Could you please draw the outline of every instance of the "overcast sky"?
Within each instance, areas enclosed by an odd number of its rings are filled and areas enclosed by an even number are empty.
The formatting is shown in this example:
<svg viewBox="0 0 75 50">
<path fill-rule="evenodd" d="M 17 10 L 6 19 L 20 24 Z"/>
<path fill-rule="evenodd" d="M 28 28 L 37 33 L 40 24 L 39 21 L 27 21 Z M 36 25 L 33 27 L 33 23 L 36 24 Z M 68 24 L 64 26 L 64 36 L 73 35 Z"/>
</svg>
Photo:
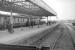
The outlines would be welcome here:
<svg viewBox="0 0 75 50">
<path fill-rule="evenodd" d="M 64 19 L 62 20 L 67 19 L 75 19 L 75 0 L 44 0 L 45 2 L 57 12 L 58 16 L 56 16 L 60 19 Z"/>
</svg>

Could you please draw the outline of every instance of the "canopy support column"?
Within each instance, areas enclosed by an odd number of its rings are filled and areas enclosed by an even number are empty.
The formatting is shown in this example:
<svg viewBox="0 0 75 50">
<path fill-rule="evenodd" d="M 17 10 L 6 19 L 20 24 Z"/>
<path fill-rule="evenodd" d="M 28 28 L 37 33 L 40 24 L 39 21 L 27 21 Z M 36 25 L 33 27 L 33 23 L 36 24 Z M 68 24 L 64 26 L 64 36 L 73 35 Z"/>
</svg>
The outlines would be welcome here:
<svg viewBox="0 0 75 50">
<path fill-rule="evenodd" d="M 29 22 L 28 20 L 28 25 L 30 28 L 31 24 L 31 20 L 32 19 L 28 18 Z"/>
<path fill-rule="evenodd" d="M 40 25 L 40 19 L 38 19 L 38 29 Z"/>
<path fill-rule="evenodd" d="M 31 25 L 33 29 L 33 18 L 31 18 Z"/>
<path fill-rule="evenodd" d="M 30 19 L 29 17 L 29 27 L 32 27 L 33 29 L 33 23 L 31 22 L 33 22 L 31 17 Z"/>
<path fill-rule="evenodd" d="M 47 27 L 48 25 L 48 15 L 47 17 Z"/>
<path fill-rule="evenodd" d="M 9 18 L 8 26 L 8 30 L 11 34 L 12 33 L 14 32 L 13 27 L 13 20 L 12 9 L 11 12 L 11 16 Z"/>
<path fill-rule="evenodd" d="M 49 20 L 50 18 L 49 25 L 51 25 L 51 15 L 50 17 Z"/>
<path fill-rule="evenodd" d="M 11 34 L 12 33 L 14 32 L 13 27 L 13 17 L 12 8 L 12 4 L 11 6 L 11 10 L 9 20 L 8 24 L 7 28 L 8 26 L 8 30 Z M 12 3 L 12 0 L 11 1 Z"/>
</svg>

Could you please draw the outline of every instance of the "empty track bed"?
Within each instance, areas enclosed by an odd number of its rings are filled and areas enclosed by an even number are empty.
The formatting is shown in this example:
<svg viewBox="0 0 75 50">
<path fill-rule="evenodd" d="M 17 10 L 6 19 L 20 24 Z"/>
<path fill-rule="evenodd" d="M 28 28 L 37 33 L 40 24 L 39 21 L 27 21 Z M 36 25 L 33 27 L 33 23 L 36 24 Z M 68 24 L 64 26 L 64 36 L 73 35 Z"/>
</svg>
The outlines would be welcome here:
<svg viewBox="0 0 75 50">
<path fill-rule="evenodd" d="M 39 47 L 49 47 L 49 50 L 74 50 L 73 43 L 71 36 L 67 28 L 66 27 L 61 25 L 62 26 L 60 26 L 55 30 L 54 31 L 49 33 L 37 41 L 31 44 L 32 45 Z"/>
</svg>

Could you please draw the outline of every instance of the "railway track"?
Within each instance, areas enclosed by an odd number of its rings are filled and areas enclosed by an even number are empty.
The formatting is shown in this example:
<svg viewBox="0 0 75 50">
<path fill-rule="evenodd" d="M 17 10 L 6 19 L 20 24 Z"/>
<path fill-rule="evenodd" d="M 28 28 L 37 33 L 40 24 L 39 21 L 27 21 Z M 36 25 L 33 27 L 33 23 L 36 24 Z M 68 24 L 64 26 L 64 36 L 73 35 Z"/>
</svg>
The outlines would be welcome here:
<svg viewBox="0 0 75 50">
<path fill-rule="evenodd" d="M 74 50 L 73 46 L 73 42 L 71 37 L 69 32 L 69 34 L 68 35 L 68 30 L 64 27 L 59 26 L 54 32 L 50 32 L 53 33 L 49 35 L 49 34 L 45 36 L 36 42 L 30 45 L 33 45 L 39 47 L 39 48 L 44 47 L 49 47 L 48 50 Z"/>
<path fill-rule="evenodd" d="M 59 39 L 60 39 L 63 34 L 64 28 L 60 28 L 61 30 L 60 29 L 60 34 L 55 41 L 52 47 L 52 50 L 54 50 L 56 45 L 57 44 Z"/>
<path fill-rule="evenodd" d="M 55 43 L 55 44 L 52 49 L 53 50 L 74 50 L 73 44 L 73 40 L 70 34 L 71 34 L 68 29 L 64 28 L 61 33 L 63 34 L 61 35 L 60 36 Z"/>
</svg>

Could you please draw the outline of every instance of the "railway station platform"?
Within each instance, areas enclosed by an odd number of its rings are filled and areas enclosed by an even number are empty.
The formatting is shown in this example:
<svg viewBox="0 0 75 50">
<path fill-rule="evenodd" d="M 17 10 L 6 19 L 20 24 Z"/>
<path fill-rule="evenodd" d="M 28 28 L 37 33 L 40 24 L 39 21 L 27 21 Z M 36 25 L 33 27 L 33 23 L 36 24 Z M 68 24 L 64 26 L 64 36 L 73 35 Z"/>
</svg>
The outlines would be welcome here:
<svg viewBox="0 0 75 50">
<path fill-rule="evenodd" d="M 57 26 L 55 25 L 59 25 L 57 24 L 50 25 L 48 26 L 44 24 L 45 25 L 40 25 L 39 29 L 38 26 L 34 26 L 33 28 L 29 27 L 19 28 L 14 29 L 14 33 L 12 33 L 12 34 L 7 31 L 8 30 L 2 31 L 0 31 L 0 43 L 3 44 L 9 44 L 13 43 L 17 41 L 19 41 L 24 38 L 25 39 L 29 38 L 30 37 L 38 34 L 39 33 L 48 29 L 52 29 L 50 28 Z"/>
</svg>

